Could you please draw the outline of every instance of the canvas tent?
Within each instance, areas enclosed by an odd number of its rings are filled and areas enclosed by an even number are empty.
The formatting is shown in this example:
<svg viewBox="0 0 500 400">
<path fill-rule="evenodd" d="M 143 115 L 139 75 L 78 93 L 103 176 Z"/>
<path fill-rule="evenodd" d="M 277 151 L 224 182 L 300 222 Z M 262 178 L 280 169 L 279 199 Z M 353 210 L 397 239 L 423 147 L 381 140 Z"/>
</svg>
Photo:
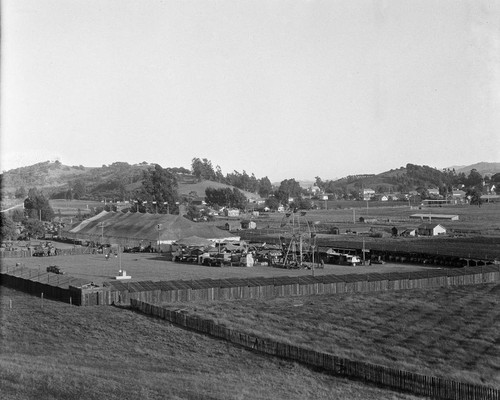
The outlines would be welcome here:
<svg viewBox="0 0 500 400">
<path fill-rule="evenodd" d="M 176 241 L 175 244 L 183 246 L 200 247 L 209 246 L 214 243 L 211 240 L 203 238 L 196 236 L 191 236 Z"/>
<path fill-rule="evenodd" d="M 239 237 L 234 237 L 228 232 L 211 225 L 193 222 L 179 215 L 160 214 L 109 212 L 105 211 L 74 226 L 66 233 L 69 238 L 90 240 L 109 243 L 132 244 L 138 241 L 146 241 L 163 244 L 170 244 L 178 240 L 194 236 L 214 241 L 231 240 L 239 240 Z"/>
</svg>

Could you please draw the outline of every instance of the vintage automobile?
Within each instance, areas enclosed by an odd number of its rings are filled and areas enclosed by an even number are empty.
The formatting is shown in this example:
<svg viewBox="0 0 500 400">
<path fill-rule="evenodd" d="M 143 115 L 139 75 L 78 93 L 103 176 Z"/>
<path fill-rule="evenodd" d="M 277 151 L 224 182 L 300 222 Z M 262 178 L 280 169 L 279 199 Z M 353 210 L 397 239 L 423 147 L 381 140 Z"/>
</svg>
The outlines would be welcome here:
<svg viewBox="0 0 500 400">
<path fill-rule="evenodd" d="M 59 267 L 55 265 L 53 265 L 46 268 L 47 272 L 49 272 L 57 274 L 64 274 L 64 271 Z"/>
</svg>

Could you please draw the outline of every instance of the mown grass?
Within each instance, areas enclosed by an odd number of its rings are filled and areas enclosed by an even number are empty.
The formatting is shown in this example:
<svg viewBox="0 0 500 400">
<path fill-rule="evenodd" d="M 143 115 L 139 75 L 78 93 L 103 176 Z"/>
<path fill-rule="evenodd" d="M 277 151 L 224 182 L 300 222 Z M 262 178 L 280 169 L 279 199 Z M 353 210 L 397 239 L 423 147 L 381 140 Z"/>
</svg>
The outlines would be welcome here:
<svg viewBox="0 0 500 400">
<path fill-rule="evenodd" d="M 251 268 L 241 267 L 210 267 L 201 265 L 170 262 L 163 254 L 135 253 L 124 253 L 117 257 L 111 257 L 108 261 L 103 254 L 88 254 L 72 256 L 33 257 L 19 258 L 1 258 L 1 266 L 3 270 L 12 269 L 18 264 L 43 273 L 48 265 L 56 265 L 60 267 L 69 275 L 91 281 L 100 284 L 105 281 L 114 280 L 120 269 L 126 270 L 128 275 L 132 275 L 132 281 L 155 280 L 174 280 L 219 279 L 236 277 L 240 278 L 286 276 L 312 276 L 312 270 L 292 270 L 262 266 L 256 266 Z M 314 271 L 315 275 L 334 274 L 364 274 L 368 273 L 405 272 L 424 270 L 431 267 L 420 265 L 388 264 L 383 265 L 355 266 L 326 265 L 324 269 L 318 269 Z"/>
<path fill-rule="evenodd" d="M 209 318 L 234 329 L 355 360 L 373 363 L 415 372 L 500 388 L 500 284 L 489 284 L 430 290 L 420 290 L 336 296 L 313 296 L 290 299 L 281 298 L 263 301 L 253 300 L 192 304 L 183 304 L 183 308 L 194 314 Z"/>
<path fill-rule="evenodd" d="M 11 289 L 0 287 L 0 386 L 2 399 L 274 399 L 377 399 L 381 398 L 404 399 L 416 399 L 416 397 L 366 386 L 310 370 L 298 364 L 263 356 L 196 333 L 184 330 L 158 319 L 151 318 L 129 310 L 110 307 L 83 308 L 47 300 L 40 299 Z M 13 308 L 9 308 L 11 300 Z"/>
</svg>

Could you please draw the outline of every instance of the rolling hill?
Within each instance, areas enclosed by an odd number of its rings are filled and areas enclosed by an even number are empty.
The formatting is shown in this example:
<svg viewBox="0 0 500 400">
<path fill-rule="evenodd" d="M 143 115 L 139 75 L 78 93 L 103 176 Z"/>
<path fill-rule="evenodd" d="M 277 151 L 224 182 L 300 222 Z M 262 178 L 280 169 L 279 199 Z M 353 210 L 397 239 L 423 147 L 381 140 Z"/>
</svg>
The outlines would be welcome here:
<svg viewBox="0 0 500 400">
<path fill-rule="evenodd" d="M 493 175 L 500 172 L 500 163 L 496 162 L 481 162 L 466 166 L 456 166 L 448 167 L 448 169 L 455 169 L 456 173 L 464 173 L 468 175 L 472 169 L 476 169 L 483 177 L 488 175 L 489 176 Z"/>
<path fill-rule="evenodd" d="M 55 198 L 65 198 L 67 191 L 71 188 L 75 189 L 77 183 L 85 188 L 86 197 L 93 198 L 97 200 L 115 198 L 128 199 L 142 185 L 143 171 L 154 165 L 146 163 L 131 165 L 125 162 L 116 162 L 107 166 L 98 167 L 68 166 L 64 165 L 59 162 L 50 162 L 45 162 L 4 172 L 1 176 L 2 180 L 2 197 L 5 199 L 13 196 L 23 186 L 26 191 L 33 187 L 43 190 L 48 196 Z M 217 188 L 233 188 L 233 186 L 211 181 L 204 180 L 200 182 L 184 168 L 171 168 L 177 177 L 179 184 L 178 191 L 179 195 L 187 195 L 196 193 L 196 197 L 204 197 L 206 188 L 210 187 Z M 259 195 L 239 189 L 248 199 L 257 199 Z"/>
<path fill-rule="evenodd" d="M 69 166 L 64 165 L 57 161 L 53 162 L 47 161 L 7 171 L 0 175 L 3 199 L 13 198 L 17 191 L 24 187 L 26 191 L 30 188 L 35 187 L 42 190 L 49 196 L 55 198 L 65 198 L 67 192 L 70 188 L 75 191 L 78 186 L 85 188 L 86 197 L 98 200 L 105 198 L 131 198 L 134 192 L 142 186 L 143 171 L 154 166 L 145 162 L 132 165 L 125 162 L 117 162 L 99 167 Z M 439 187 L 450 182 L 450 177 L 445 171 L 430 167 L 407 164 L 407 166 L 377 174 L 354 175 L 324 182 L 331 188 L 348 191 L 369 188 L 379 191 L 395 192 L 413 190 L 418 187 L 433 188 Z M 199 181 L 185 168 L 168 168 L 177 176 L 179 184 L 178 193 L 182 195 L 190 195 L 204 198 L 206 187 L 223 188 L 233 186 L 211 181 Z M 467 175 L 472 169 L 476 169 L 482 176 L 491 175 L 500 172 L 500 163 L 480 162 L 469 166 L 451 167 L 457 174 L 463 172 Z M 247 198 L 252 199 L 259 198 L 256 194 L 241 190 Z M 314 181 L 300 181 L 302 187 L 311 187 Z M 279 182 L 274 185 L 279 186 Z"/>
</svg>

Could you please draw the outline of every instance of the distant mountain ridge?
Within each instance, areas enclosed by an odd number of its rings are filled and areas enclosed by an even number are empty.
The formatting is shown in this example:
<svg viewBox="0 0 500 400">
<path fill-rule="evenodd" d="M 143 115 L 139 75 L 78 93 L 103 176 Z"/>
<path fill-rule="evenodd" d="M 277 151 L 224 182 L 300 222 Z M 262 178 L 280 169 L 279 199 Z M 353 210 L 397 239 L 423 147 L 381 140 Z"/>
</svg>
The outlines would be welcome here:
<svg viewBox="0 0 500 400">
<path fill-rule="evenodd" d="M 468 175 L 472 169 L 476 169 L 478 173 L 480 173 L 483 177 L 487 175 L 490 176 L 500 172 L 500 162 L 478 162 L 478 163 L 466 166 L 456 166 L 448 167 L 447 169 L 455 170 L 457 174 L 462 172 Z"/>
</svg>

